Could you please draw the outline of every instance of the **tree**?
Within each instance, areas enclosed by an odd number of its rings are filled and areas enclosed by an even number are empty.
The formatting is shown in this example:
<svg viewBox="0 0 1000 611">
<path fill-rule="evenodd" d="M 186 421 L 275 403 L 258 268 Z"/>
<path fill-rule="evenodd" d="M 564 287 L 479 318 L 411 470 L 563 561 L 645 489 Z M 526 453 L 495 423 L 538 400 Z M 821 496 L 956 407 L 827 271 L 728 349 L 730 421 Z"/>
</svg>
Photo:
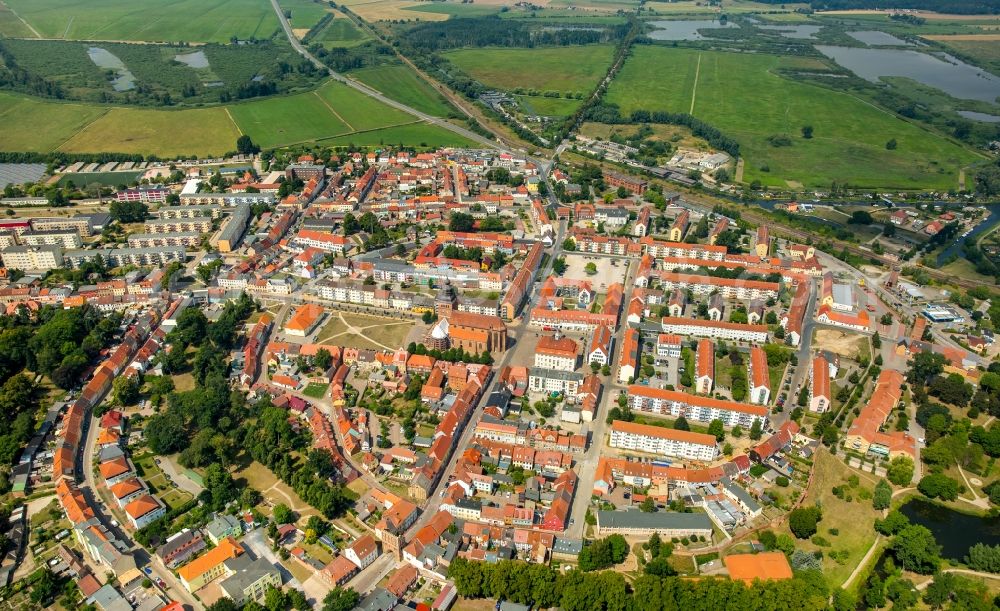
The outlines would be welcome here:
<svg viewBox="0 0 1000 611">
<path fill-rule="evenodd" d="M 873 501 L 873 507 L 878 510 L 886 509 L 891 505 L 892 492 L 891 488 L 885 480 L 880 480 L 875 486 L 872 499 Z"/>
<path fill-rule="evenodd" d="M 806 125 L 801 128 L 802 137 L 805 139 L 811 139 L 813 136 L 813 127 L 810 125 Z"/>
<path fill-rule="evenodd" d="M 567 265 L 564 257 L 560 257 L 553 260 L 552 269 L 553 273 L 559 276 L 563 275 L 567 269 Z"/>
<path fill-rule="evenodd" d="M 759 420 L 755 420 L 752 425 L 750 431 L 749 436 L 751 440 L 759 440 L 762 435 L 762 428 Z"/>
<path fill-rule="evenodd" d="M 284 504 L 279 504 L 274 507 L 272 515 L 274 522 L 280 525 L 292 523 L 294 520 L 294 514 L 288 506 Z"/>
<path fill-rule="evenodd" d="M 821 519 L 821 511 L 817 506 L 810 507 L 799 507 L 793 510 L 789 515 L 789 526 L 794 535 L 800 539 L 807 539 L 813 536 L 817 531 L 817 527 L 818 523 Z"/>
<path fill-rule="evenodd" d="M 656 506 L 651 496 L 647 496 L 640 505 L 640 509 L 642 512 L 651 513 L 656 511 Z"/>
<path fill-rule="evenodd" d="M 334 587 L 326 595 L 323 600 L 322 611 L 349 611 L 355 607 L 360 599 L 359 593 L 351 589 L 338 587 Z"/>
<path fill-rule="evenodd" d="M 922 574 L 931 574 L 936 571 L 940 562 L 940 553 L 941 549 L 930 530 L 923 526 L 910 524 L 898 532 L 890 544 L 890 548 L 897 562 L 906 570 Z"/>
<path fill-rule="evenodd" d="M 887 479 L 896 486 L 908 486 L 913 479 L 915 466 L 911 458 L 898 456 L 891 460 L 887 469 Z"/>
<path fill-rule="evenodd" d="M 260 152 L 260 147 L 256 145 L 248 135 L 241 135 L 236 142 L 236 148 L 238 153 L 245 155 L 255 154 Z"/>
<path fill-rule="evenodd" d="M 983 543 L 977 543 L 971 547 L 965 560 L 966 564 L 973 570 L 992 573 L 1000 573 L 1000 546 L 990 546 Z"/>
<path fill-rule="evenodd" d="M 115 379 L 112 385 L 112 399 L 115 404 L 122 406 L 133 405 L 139 398 L 141 383 L 140 375 L 125 375 Z"/>
<path fill-rule="evenodd" d="M 673 428 L 676 430 L 686 431 L 690 431 L 690 426 L 687 420 L 684 416 L 680 416 L 674 421 Z"/>
<path fill-rule="evenodd" d="M 887 141 L 885 147 L 888 150 L 896 150 L 897 146 L 897 142 L 894 138 Z"/>
<path fill-rule="evenodd" d="M 869 579 L 864 592 L 864 598 L 867 608 L 872 609 L 876 609 L 885 606 L 886 601 L 884 585 L 883 581 L 877 574 L 873 574 Z"/>
<path fill-rule="evenodd" d="M 868 211 L 860 210 L 852 213 L 852 214 L 848 222 L 850 224 L 871 225 L 874 221 L 872 216 Z"/>
<path fill-rule="evenodd" d="M 474 218 L 469 214 L 458 212 L 454 212 L 450 215 L 449 222 L 449 230 L 457 232 L 471 232 L 474 228 Z"/>
<path fill-rule="evenodd" d="M 708 434 L 715 436 L 716 440 L 720 442 L 725 439 L 725 431 L 723 422 L 719 419 L 715 419 L 710 422 L 708 429 Z"/>
<path fill-rule="evenodd" d="M 918 484 L 918 489 L 921 493 L 930 498 L 939 498 L 943 500 L 950 501 L 955 500 L 958 496 L 960 487 L 959 482 L 941 473 L 932 473 L 923 477 Z"/>
<path fill-rule="evenodd" d="M 332 354 L 325 348 L 319 348 L 313 358 L 313 364 L 322 371 L 327 371 L 332 365 Z"/>
<path fill-rule="evenodd" d="M 589 275 L 596 275 L 597 271 L 596 263 L 590 262 L 585 265 L 584 271 Z"/>
</svg>

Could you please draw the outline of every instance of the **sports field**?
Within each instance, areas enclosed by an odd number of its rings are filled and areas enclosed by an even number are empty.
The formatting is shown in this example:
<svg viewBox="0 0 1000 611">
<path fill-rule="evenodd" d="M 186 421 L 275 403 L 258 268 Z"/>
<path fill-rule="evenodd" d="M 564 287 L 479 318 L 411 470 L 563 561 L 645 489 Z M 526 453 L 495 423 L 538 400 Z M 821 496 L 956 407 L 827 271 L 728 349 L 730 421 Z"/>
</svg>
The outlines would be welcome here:
<svg viewBox="0 0 1000 611">
<path fill-rule="evenodd" d="M 387 65 L 378 67 L 366 68 L 350 73 L 350 76 L 381 92 L 388 97 L 425 113 L 437 116 L 445 116 L 453 111 L 445 100 L 428 84 L 417 76 L 414 72 L 404 65 Z"/>
<path fill-rule="evenodd" d="M 526 88 L 541 91 L 580 92 L 586 93 L 592 90 L 607 71 L 612 60 L 613 50 L 612 45 L 596 45 L 509 49 L 501 48 L 466 49 L 443 54 L 446 58 L 463 71 L 488 86 L 504 89 Z"/>
<path fill-rule="evenodd" d="M 110 151 L 132 153 L 155 153 L 163 156 L 221 154 L 233 149 L 240 132 L 228 117 L 224 108 L 212 108 L 172 111 L 131 108 L 113 108 L 60 146 L 59 150 L 70 152 L 91 152 Z"/>
<path fill-rule="evenodd" d="M 800 67 L 802 60 L 763 54 L 743 54 L 641 45 L 636 47 L 609 89 L 607 101 L 618 104 L 624 115 L 637 109 L 691 112 L 739 141 L 745 162 L 744 182 L 759 180 L 764 184 L 785 186 L 791 180 L 806 186 L 828 186 L 834 181 L 859 186 L 947 189 L 957 187 L 959 169 L 980 158 L 976 154 L 849 95 L 779 77 L 772 71 L 784 67 Z M 774 135 L 788 135 L 791 145 L 774 147 L 767 138 Z M 804 140 L 801 135 L 802 126 L 813 126 L 813 138 Z M 886 150 L 886 142 L 896 139 L 897 150 Z"/>
<path fill-rule="evenodd" d="M 3 0 L 6 4 L 45 38 L 85 39 L 90 40 L 228 42 L 231 37 L 267 39 L 279 31 L 277 18 L 269 2 L 260 0 Z"/>
</svg>

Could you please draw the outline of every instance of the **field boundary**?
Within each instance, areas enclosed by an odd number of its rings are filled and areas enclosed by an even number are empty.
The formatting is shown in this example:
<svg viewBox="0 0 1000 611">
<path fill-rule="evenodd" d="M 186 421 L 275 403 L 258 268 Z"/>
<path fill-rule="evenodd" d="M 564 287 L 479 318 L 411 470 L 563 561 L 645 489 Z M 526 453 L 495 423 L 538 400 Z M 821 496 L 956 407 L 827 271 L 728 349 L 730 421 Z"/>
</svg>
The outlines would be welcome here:
<svg viewBox="0 0 1000 611">
<path fill-rule="evenodd" d="M 699 52 L 697 59 L 695 76 L 693 85 L 692 90 L 691 100 L 689 112 L 690 115 L 694 116 L 694 112 L 698 83 L 700 75 L 700 67 L 702 56 Z"/>
<path fill-rule="evenodd" d="M 92 120 L 84 125 L 67 138 L 58 144 L 58 146 L 52 148 L 51 151 L 58 151 L 70 141 L 89 128 L 95 123 L 107 115 L 115 107 L 110 107 L 104 109 L 101 113 Z"/>
<path fill-rule="evenodd" d="M 318 94 L 318 90 L 313 90 L 312 92 L 330 111 L 334 116 L 350 128 L 352 132 L 357 131 L 354 127 L 335 110 L 323 97 Z"/>
<path fill-rule="evenodd" d="M 361 134 L 411 125 L 420 124 L 434 125 L 422 119 L 417 119 L 409 122 L 388 125 L 352 131 L 325 137 L 293 143 L 289 146 L 311 142 L 320 142 L 357 134 Z"/>
<path fill-rule="evenodd" d="M 8 11 L 16 17 L 20 21 L 34 34 L 36 38 L 41 39 L 42 37 L 40 33 L 29 23 L 23 18 L 7 4 L 1 0 L 0 0 L 0 4 L 7 8 Z"/>
<path fill-rule="evenodd" d="M 226 115 L 233 124 L 241 136 L 245 134 L 240 125 L 231 114 L 230 110 L 228 105 L 224 107 Z"/>
</svg>

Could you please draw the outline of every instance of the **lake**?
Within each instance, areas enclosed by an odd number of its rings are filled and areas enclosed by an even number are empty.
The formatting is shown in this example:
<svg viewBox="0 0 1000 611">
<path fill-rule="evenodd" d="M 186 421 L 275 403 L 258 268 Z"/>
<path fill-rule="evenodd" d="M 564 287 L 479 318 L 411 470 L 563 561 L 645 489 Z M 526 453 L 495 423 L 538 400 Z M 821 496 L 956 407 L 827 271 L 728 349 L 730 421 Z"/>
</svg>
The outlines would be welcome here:
<svg viewBox="0 0 1000 611">
<path fill-rule="evenodd" d="M 962 561 L 972 545 L 980 542 L 992 546 L 1000 544 L 1000 517 L 988 518 L 962 513 L 920 498 L 915 498 L 900 507 L 900 511 L 914 524 L 925 526 L 933 533 L 937 542 L 942 548 L 942 558 Z"/>
<path fill-rule="evenodd" d="M 1000 78 L 946 54 L 938 56 L 911 50 L 862 48 L 816 45 L 817 50 L 860 77 L 875 83 L 880 82 L 881 77 L 905 77 L 942 91 L 956 98 L 995 102 L 1000 93 Z"/>
<path fill-rule="evenodd" d="M 824 26 L 803 24 L 797 25 L 792 24 L 784 25 L 778 25 L 757 25 L 756 27 L 760 29 L 779 32 L 781 36 L 794 39 L 814 39 L 816 35 Z"/>
<path fill-rule="evenodd" d="M 1000 123 L 1000 116 L 980 112 L 963 110 L 960 110 L 956 113 L 965 118 L 976 121 L 988 123 Z"/>
<path fill-rule="evenodd" d="M 731 23 L 722 24 L 715 20 L 665 20 L 661 21 L 652 21 L 648 23 L 657 29 L 648 34 L 649 38 L 656 40 L 671 41 L 689 41 L 704 40 L 711 37 L 701 35 L 697 30 L 702 29 L 713 29 L 738 28 L 737 24 Z"/>
<path fill-rule="evenodd" d="M 98 47 L 89 47 L 87 52 L 90 59 L 100 68 L 114 71 L 117 75 L 112 81 L 113 90 L 121 92 L 127 91 L 135 88 L 135 77 L 118 57 L 105 49 Z"/>
<path fill-rule="evenodd" d="M 868 30 L 870 31 L 861 31 L 847 32 L 847 35 L 865 44 L 872 46 L 913 46 L 912 44 L 885 32 Z"/>
<path fill-rule="evenodd" d="M 203 50 L 185 54 L 178 54 L 174 56 L 174 60 L 184 64 L 193 69 L 204 69 L 209 68 L 209 61 Z"/>
</svg>

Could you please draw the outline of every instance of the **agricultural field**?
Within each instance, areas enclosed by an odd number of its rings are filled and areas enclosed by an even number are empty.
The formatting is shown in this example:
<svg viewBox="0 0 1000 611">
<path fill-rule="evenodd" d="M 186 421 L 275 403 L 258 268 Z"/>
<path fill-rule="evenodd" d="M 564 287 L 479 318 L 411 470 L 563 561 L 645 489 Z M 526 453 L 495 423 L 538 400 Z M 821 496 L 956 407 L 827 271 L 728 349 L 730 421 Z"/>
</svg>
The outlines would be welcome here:
<svg viewBox="0 0 1000 611">
<path fill-rule="evenodd" d="M 408 67 L 401 64 L 366 68 L 349 73 L 351 77 L 377 90 L 386 96 L 422 112 L 436 116 L 446 116 L 453 111 L 447 101 L 426 82 L 422 80 Z"/>
<path fill-rule="evenodd" d="M 589 92 L 607 72 L 613 56 L 613 46 L 604 44 L 596 45 L 550 47 L 544 48 L 495 48 L 467 49 L 444 53 L 444 57 L 464 72 L 487 86 L 510 90 L 518 88 L 533 89 L 540 91 L 557 91 L 565 93 Z"/>
<path fill-rule="evenodd" d="M 83 104 L 49 102 L 30 97 L 0 92 L 0 120 L 4 127 L 0 132 L 0 151 L 28 151 L 47 152 L 57 148 L 68 139 L 107 112 L 107 108 Z"/>
<path fill-rule="evenodd" d="M 469 4 L 445 1 L 447 2 L 430 2 L 407 9 L 407 12 L 412 12 L 438 14 L 442 14 L 454 18 L 480 17 L 499 13 L 501 7 L 499 5 L 486 3 L 482 4 L 477 3 Z"/>
<path fill-rule="evenodd" d="M 269 3 L 256 0 L 163 0 L 139 2 L 128 0 L 90 0 L 86 2 L 68 3 L 64 0 L 4 0 L 8 7 L 14 11 L 44 38 L 86 40 L 133 41 L 228 42 L 233 36 L 242 39 L 269 39 L 279 31 L 278 19 Z"/>
<path fill-rule="evenodd" d="M 324 101 L 314 93 L 304 93 L 292 96 L 274 98 L 230 106 L 229 110 L 235 122 L 239 125 L 242 132 L 250 135 L 255 142 L 263 147 L 273 147 L 329 137 L 353 131 L 342 119 L 336 117 Z"/>
<path fill-rule="evenodd" d="M 383 104 L 348 86 L 335 82 L 331 82 L 319 89 L 316 93 L 330 108 L 332 112 L 348 125 L 350 131 L 364 131 L 382 127 L 409 123 L 418 120 L 414 116 L 402 111 Z"/>
<path fill-rule="evenodd" d="M 571 115 L 582 104 L 582 100 L 539 96 L 516 96 L 523 110 L 528 114 L 558 117 L 565 117 Z"/>
<path fill-rule="evenodd" d="M 739 141 L 745 162 L 744 182 L 760 181 L 763 185 L 784 186 L 790 181 L 807 186 L 828 186 L 834 181 L 855 185 L 903 188 L 956 188 L 960 169 L 980 158 L 977 154 L 849 95 L 782 78 L 774 73 L 777 68 L 802 67 L 802 60 L 763 54 L 744 54 L 651 46 L 637 46 L 608 91 L 607 101 L 619 105 L 624 115 L 638 109 L 689 112 Z M 768 138 L 787 136 L 786 143 L 775 147 Z M 813 126 L 813 138 L 802 138 L 802 127 Z M 897 140 L 897 150 L 886 150 L 888 140 Z"/>
<path fill-rule="evenodd" d="M 460 147 L 479 148 L 478 144 L 448 130 L 437 126 L 425 123 L 415 123 L 410 125 L 391 127 L 360 133 L 341 136 L 325 140 L 325 143 L 334 146 L 345 146 L 352 145 L 361 146 L 394 145 L 404 144 L 425 149 L 431 149 L 441 147 Z"/>
<path fill-rule="evenodd" d="M 300 38 L 311 29 L 328 13 L 333 12 L 328 3 L 323 0 L 278 0 L 282 9 L 290 13 L 289 20 L 295 34 L 299 35 Z"/>
<path fill-rule="evenodd" d="M 348 0 L 339 4 L 346 7 L 366 21 L 372 22 L 390 20 L 417 21 L 443 21 L 449 18 L 449 14 L 422 11 L 413 9 L 427 6 L 427 3 L 414 0 Z"/>
<path fill-rule="evenodd" d="M 0 2 L 0 37 L 34 37 L 35 33 L 7 6 L 2 2 Z"/>
<path fill-rule="evenodd" d="M 318 43 L 328 49 L 337 48 L 351 48 L 370 40 L 369 36 L 355 25 L 351 20 L 341 13 L 337 12 L 335 18 L 331 20 L 313 36 L 309 38 L 309 43 Z"/>
<path fill-rule="evenodd" d="M 96 152 L 109 151 L 129 153 L 154 154 L 162 156 L 220 154 L 233 150 L 240 131 L 229 118 L 224 107 L 175 111 L 117 107 L 111 109 L 57 148 L 63 152 Z"/>
</svg>

